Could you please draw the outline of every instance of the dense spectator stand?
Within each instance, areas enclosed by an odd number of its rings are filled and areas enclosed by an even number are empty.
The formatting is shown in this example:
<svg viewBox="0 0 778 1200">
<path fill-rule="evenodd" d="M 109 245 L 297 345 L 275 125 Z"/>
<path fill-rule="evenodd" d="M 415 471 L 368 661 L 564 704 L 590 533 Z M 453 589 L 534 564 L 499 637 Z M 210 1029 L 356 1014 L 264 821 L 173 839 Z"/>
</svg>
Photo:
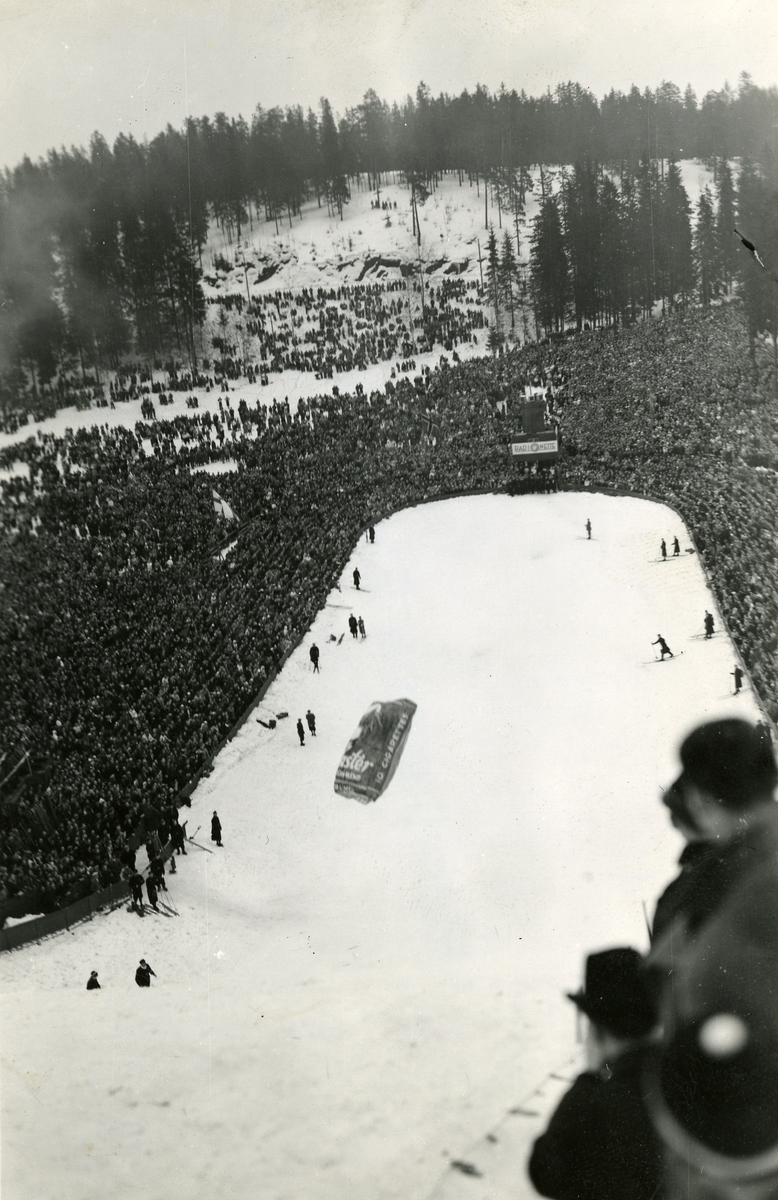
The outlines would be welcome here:
<svg viewBox="0 0 778 1200">
<path fill-rule="evenodd" d="M 91 879 L 99 890 L 118 880 L 139 823 L 150 809 L 169 822 L 187 782 L 208 764 L 222 741 L 309 627 L 366 526 L 408 505 L 468 491 L 545 489 L 549 474 L 522 474 L 506 448 L 518 426 L 524 386 L 544 386 L 563 433 L 559 475 L 563 487 L 609 488 L 664 500 L 679 511 L 691 529 L 743 658 L 772 718 L 778 714 L 775 680 L 778 616 L 776 412 L 767 350 L 752 364 L 738 306 L 731 305 L 704 319 L 697 313 L 678 314 L 627 329 L 587 333 L 490 359 L 474 360 L 391 382 L 383 392 L 311 396 L 292 414 L 287 404 L 223 404 L 217 417 L 206 412 L 139 423 L 134 431 L 104 427 L 33 438 L 0 453 L 0 468 L 22 458 L 30 473 L 0 483 L 0 671 L 7 684 L 0 698 L 3 751 L 26 751 L 25 765 L 1 791 L 0 899 L 39 889 L 48 908 Z M 238 530 L 213 510 L 212 478 L 189 468 L 218 460 L 233 467 L 215 485 L 240 518 Z"/>
</svg>

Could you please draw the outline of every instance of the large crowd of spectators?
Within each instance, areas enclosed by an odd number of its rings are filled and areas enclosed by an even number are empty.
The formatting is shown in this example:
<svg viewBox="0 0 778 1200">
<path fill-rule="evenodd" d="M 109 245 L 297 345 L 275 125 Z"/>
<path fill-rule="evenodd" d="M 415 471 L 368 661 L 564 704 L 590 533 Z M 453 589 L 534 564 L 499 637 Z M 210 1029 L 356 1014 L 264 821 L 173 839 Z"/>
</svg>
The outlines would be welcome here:
<svg viewBox="0 0 778 1200">
<path fill-rule="evenodd" d="M 247 375 L 237 335 L 248 334 L 260 382 L 267 382 L 268 374 L 292 369 L 314 373 L 316 378 L 331 378 L 340 373 L 433 350 L 437 346 L 451 351 L 462 342 L 470 342 L 475 332 L 485 327 L 485 317 L 478 285 L 461 279 L 444 279 L 424 286 L 423 295 L 418 282 L 393 281 L 384 283 L 345 285 L 337 289 L 305 288 L 298 291 L 277 291 L 249 301 L 239 292 L 222 292 L 208 300 L 221 311 L 215 323 L 223 332 L 212 339 L 221 356 L 220 372 L 230 379 Z M 226 314 L 237 314 L 231 325 Z"/>
<path fill-rule="evenodd" d="M 563 436 L 558 475 L 561 487 L 605 487 L 654 497 L 676 505 L 692 531 L 734 636 L 772 718 L 778 717 L 775 677 L 778 619 L 776 400 L 769 355 L 752 360 L 739 308 L 735 303 L 710 315 L 680 314 L 626 329 L 588 333 L 491 358 L 449 363 L 389 382 L 382 391 L 314 395 L 292 412 L 288 403 L 219 399 L 219 411 L 140 421 L 133 431 L 105 426 L 31 438 L 0 452 L 0 470 L 21 459 L 28 470 L 0 482 L 0 718 L 5 756 L 0 772 L 0 899 L 40 888 L 52 907 L 81 885 L 103 886 L 117 879 L 144 814 L 151 809 L 172 820 L 182 788 L 205 763 L 324 603 L 363 528 L 412 503 L 471 490 L 546 490 L 552 483 L 547 470 L 516 465 L 507 448 L 520 426 L 525 387 L 542 388 Z M 214 502 L 213 485 L 238 517 L 231 522 Z M 193 468 L 222 461 L 218 480 Z"/>
</svg>

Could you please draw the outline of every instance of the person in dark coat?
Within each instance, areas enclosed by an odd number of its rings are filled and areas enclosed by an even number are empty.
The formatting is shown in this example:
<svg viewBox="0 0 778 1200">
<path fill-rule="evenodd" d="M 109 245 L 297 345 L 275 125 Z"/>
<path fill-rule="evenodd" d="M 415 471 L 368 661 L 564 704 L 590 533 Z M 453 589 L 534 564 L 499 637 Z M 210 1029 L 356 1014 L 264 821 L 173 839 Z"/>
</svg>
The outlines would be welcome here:
<svg viewBox="0 0 778 1200">
<path fill-rule="evenodd" d="M 98 972 L 94 969 L 90 975 L 89 979 L 86 986 L 86 990 L 91 990 L 100 989 L 101 986 L 98 980 Z"/>
<path fill-rule="evenodd" d="M 312 736 L 316 736 L 316 721 L 315 714 L 309 709 L 306 713 L 306 722 L 309 730 Z"/>
<path fill-rule="evenodd" d="M 146 881 L 146 888 L 149 902 L 151 906 L 155 911 L 159 911 L 157 902 L 158 900 L 158 894 L 156 885 L 153 877 L 150 874 Z"/>
<path fill-rule="evenodd" d="M 303 724 L 301 719 L 298 719 L 296 729 L 297 727 L 298 736 L 300 741 L 300 745 L 303 746 L 305 742 L 305 733 Z"/>
<path fill-rule="evenodd" d="M 185 834 L 184 829 L 176 819 L 171 826 L 171 839 L 175 853 L 186 855 L 185 842 Z"/>
<path fill-rule="evenodd" d="M 704 619 L 705 637 L 706 640 L 710 639 L 713 635 L 715 626 L 714 625 L 714 619 L 711 613 L 706 610 Z"/>
<path fill-rule="evenodd" d="M 214 810 L 211 822 L 211 840 L 217 844 L 220 848 L 222 845 L 222 827 L 218 816 L 216 810 Z"/>
<path fill-rule="evenodd" d="M 352 636 L 356 639 L 358 635 L 358 625 L 357 620 L 353 614 L 351 614 L 348 620 L 349 627 L 351 632 Z"/>
<path fill-rule="evenodd" d="M 135 977 L 136 984 L 140 987 L 150 987 L 150 978 L 153 974 L 156 977 L 155 973 L 145 959 L 141 959 L 138 967 L 136 968 Z"/>
<path fill-rule="evenodd" d="M 320 654 L 318 646 L 314 643 L 310 649 L 309 654 L 313 667 L 313 672 L 315 673 L 319 672 L 319 654 Z"/>
<path fill-rule="evenodd" d="M 654 645 L 659 645 L 660 649 L 660 660 L 663 660 L 666 654 L 672 658 L 674 656 L 668 645 L 662 635 L 658 634 L 657 640 L 651 644 Z"/>
<path fill-rule="evenodd" d="M 364 640 L 366 637 L 366 631 L 364 622 L 362 617 L 360 616 L 357 623 L 361 639 Z"/>
<path fill-rule="evenodd" d="M 355 568 L 353 572 L 353 577 L 354 585 L 357 590 L 360 590 L 360 586 L 361 576 L 358 568 Z"/>
<path fill-rule="evenodd" d="M 373 526 L 370 526 L 368 531 L 369 535 L 369 540 L 372 545 L 375 540 L 375 530 Z"/>
<path fill-rule="evenodd" d="M 734 679 L 734 694 L 738 695 L 742 687 L 742 682 L 744 677 L 744 673 L 740 667 L 736 664 L 734 671 L 731 673 Z"/>
<path fill-rule="evenodd" d="M 587 533 L 587 540 L 590 540 L 591 538 L 592 527 L 590 519 L 587 518 L 586 526 L 585 526 Z"/>
<path fill-rule="evenodd" d="M 569 997 L 588 1018 L 587 1047 L 587 1070 L 580 1074 L 553 1113 L 547 1129 L 535 1142 L 528 1165 L 529 1177 L 539 1194 L 558 1200 L 657 1200 L 661 1192 L 662 1170 L 661 1145 L 642 1102 L 641 1087 L 649 1036 L 656 1023 L 656 1012 L 640 954 L 632 948 L 613 948 L 587 957 L 584 989 Z"/>
<path fill-rule="evenodd" d="M 778 807 L 774 799 L 778 770 L 771 743 L 747 721 L 731 718 L 699 725 L 680 745 L 681 773 L 662 798 L 675 824 L 689 840 L 709 848 L 666 889 L 657 907 L 648 962 L 657 979 L 662 1035 L 654 1069 L 646 1079 L 653 1118 L 665 1144 L 667 1194 L 695 1200 L 734 1200 L 747 1195 L 764 1199 L 778 1195 L 778 1008 L 775 1002 L 775 981 L 778 976 Z"/>
<path fill-rule="evenodd" d="M 167 890 L 164 873 L 164 864 L 161 858 L 153 857 L 149 864 L 149 876 L 153 881 L 158 890 Z"/>
<path fill-rule="evenodd" d="M 135 870 L 128 880 L 132 898 L 132 904 L 138 912 L 140 916 L 144 916 L 143 891 L 143 885 L 144 883 L 143 876 Z"/>
<path fill-rule="evenodd" d="M 681 548 L 680 546 L 679 539 L 675 535 L 673 542 L 673 556 L 679 556 Z"/>
<path fill-rule="evenodd" d="M 661 539 L 660 550 L 663 560 L 666 560 L 667 554 L 667 549 L 665 539 Z"/>
</svg>

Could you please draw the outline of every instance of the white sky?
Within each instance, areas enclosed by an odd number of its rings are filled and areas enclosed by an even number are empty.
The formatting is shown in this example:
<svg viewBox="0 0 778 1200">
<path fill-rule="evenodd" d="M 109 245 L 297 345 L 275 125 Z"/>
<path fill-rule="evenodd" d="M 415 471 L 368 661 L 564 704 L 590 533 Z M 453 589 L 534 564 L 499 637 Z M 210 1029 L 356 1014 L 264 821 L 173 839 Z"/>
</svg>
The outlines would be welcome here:
<svg viewBox="0 0 778 1200">
<path fill-rule="evenodd" d="M 700 96 L 747 71 L 763 86 L 777 81 L 778 5 L 772 0 L 491 0 L 489 6 L 467 0 L 130 0 L 0 0 L 0 165 L 13 165 L 26 153 L 35 159 L 52 146 L 86 144 L 96 128 L 111 142 L 119 132 L 152 137 L 169 122 L 178 127 L 187 113 L 209 116 L 220 110 L 249 118 L 256 105 L 315 104 L 326 94 L 337 112 L 357 103 L 370 86 L 388 100 L 402 99 L 422 78 L 434 92 L 457 93 L 480 82 L 495 90 L 501 83 L 536 94 L 572 77 L 600 96 L 612 87 L 653 86 L 668 78 L 683 88 L 689 81 Z"/>
</svg>

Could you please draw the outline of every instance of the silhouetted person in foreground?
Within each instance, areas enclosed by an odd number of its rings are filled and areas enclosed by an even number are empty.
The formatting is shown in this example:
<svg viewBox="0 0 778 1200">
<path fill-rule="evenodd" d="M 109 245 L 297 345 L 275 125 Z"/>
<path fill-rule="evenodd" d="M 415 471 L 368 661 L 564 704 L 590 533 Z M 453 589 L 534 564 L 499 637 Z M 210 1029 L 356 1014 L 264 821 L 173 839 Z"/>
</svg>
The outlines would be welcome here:
<svg viewBox="0 0 778 1200">
<path fill-rule="evenodd" d="M 93 970 L 86 985 L 86 990 L 91 990 L 100 989 L 101 986 L 98 980 L 98 971 Z"/>
<path fill-rule="evenodd" d="M 544 1134 L 535 1141 L 529 1164 L 530 1179 L 539 1193 L 555 1200 L 657 1200 L 661 1192 L 662 1170 L 661 1145 L 642 1102 L 641 1083 L 647 1053 L 646 1042 L 657 1021 L 640 954 L 632 948 L 613 948 L 587 957 L 584 989 L 569 997 L 588 1019 L 586 1042 L 587 1070 L 579 1075 L 556 1109 Z"/>
</svg>

